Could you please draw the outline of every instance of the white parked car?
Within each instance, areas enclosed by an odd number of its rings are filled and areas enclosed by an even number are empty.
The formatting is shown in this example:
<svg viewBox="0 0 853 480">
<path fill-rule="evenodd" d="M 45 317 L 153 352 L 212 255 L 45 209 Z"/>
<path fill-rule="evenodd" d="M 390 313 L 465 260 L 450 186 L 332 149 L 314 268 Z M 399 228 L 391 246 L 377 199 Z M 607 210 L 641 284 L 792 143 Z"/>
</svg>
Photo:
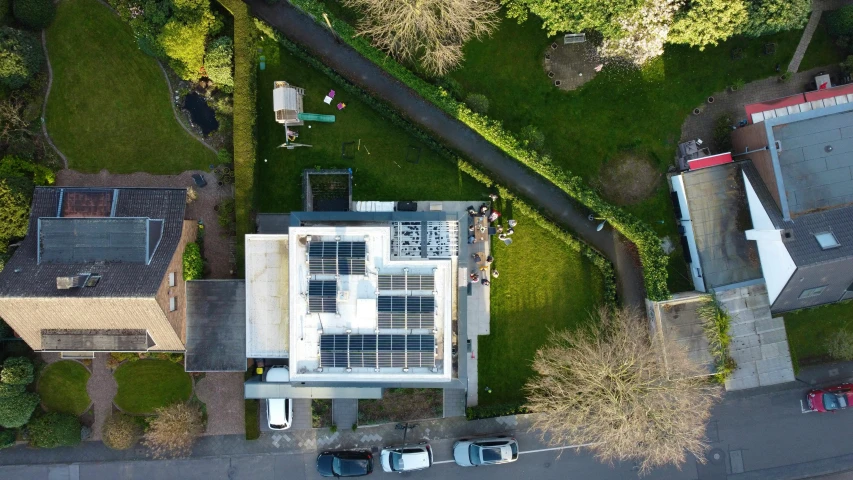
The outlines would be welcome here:
<svg viewBox="0 0 853 480">
<path fill-rule="evenodd" d="M 454 443 L 453 450 L 454 459 L 457 464 L 461 466 L 475 466 L 490 465 L 514 462 L 518 459 L 519 451 L 517 442 L 515 438 L 505 437 L 497 437 L 493 438 L 467 439 L 460 440 Z"/>
<path fill-rule="evenodd" d="M 292 400 L 284 398 L 267 399 L 267 409 L 268 425 L 271 430 L 285 430 L 290 428 L 293 416 L 292 407 Z M 287 366 L 280 365 L 270 367 L 265 373 L 264 381 L 268 382 L 283 383 L 289 382 L 289 371 Z"/>
<path fill-rule="evenodd" d="M 429 444 L 423 443 L 412 445 L 394 446 L 386 447 L 381 451 L 380 462 L 382 467 L 385 472 L 405 472 L 425 469 L 431 466 L 433 462 L 433 453 Z"/>
</svg>

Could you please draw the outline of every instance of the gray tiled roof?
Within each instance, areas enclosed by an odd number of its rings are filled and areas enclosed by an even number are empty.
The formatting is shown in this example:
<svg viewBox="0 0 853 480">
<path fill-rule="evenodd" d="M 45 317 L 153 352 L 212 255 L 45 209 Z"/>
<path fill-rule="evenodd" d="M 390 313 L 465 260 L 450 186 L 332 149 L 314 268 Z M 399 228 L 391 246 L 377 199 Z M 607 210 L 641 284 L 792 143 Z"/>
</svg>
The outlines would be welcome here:
<svg viewBox="0 0 853 480">
<path fill-rule="evenodd" d="M 149 297 L 156 293 L 181 237 L 186 203 L 186 189 L 117 188 L 118 196 L 115 202 L 115 217 L 145 217 L 164 220 L 162 239 L 149 264 L 83 262 L 85 263 L 37 263 L 38 240 L 37 235 L 39 217 L 56 217 L 63 190 L 67 191 L 76 190 L 72 187 L 37 187 L 34 192 L 28 234 L 0 274 L 0 297 Z M 65 290 L 56 289 L 56 277 L 77 275 L 84 272 L 102 275 L 98 286 Z"/>
<path fill-rule="evenodd" d="M 821 211 L 800 215 L 790 221 L 784 221 L 778 207 L 773 200 L 757 171 L 750 161 L 739 162 L 774 225 L 785 232 L 783 239 L 788 250 L 795 264 L 799 266 L 832 261 L 853 256 L 853 206 L 838 207 Z M 814 235 L 823 232 L 832 232 L 841 247 L 823 250 L 820 246 Z"/>
</svg>

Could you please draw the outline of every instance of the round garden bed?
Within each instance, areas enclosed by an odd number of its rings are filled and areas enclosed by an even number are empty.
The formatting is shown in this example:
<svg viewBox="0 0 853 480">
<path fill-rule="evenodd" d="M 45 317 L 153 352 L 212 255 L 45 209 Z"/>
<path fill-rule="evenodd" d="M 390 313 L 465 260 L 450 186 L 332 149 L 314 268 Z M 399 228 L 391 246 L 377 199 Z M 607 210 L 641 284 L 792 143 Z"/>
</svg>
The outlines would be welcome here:
<svg viewBox="0 0 853 480">
<path fill-rule="evenodd" d="M 113 402 L 121 409 L 127 413 L 136 414 L 144 414 L 153 413 L 155 409 L 179 402 L 186 402 L 192 394 L 192 381 L 181 364 L 165 360 L 140 360 L 122 363 L 113 374 L 119 388 Z"/>
<path fill-rule="evenodd" d="M 91 400 L 87 392 L 87 382 L 91 375 L 88 369 L 77 361 L 66 360 L 53 363 L 44 368 L 38 380 L 37 390 L 43 405 L 48 411 L 52 411 L 80 415 L 86 411 L 91 405 Z"/>
</svg>

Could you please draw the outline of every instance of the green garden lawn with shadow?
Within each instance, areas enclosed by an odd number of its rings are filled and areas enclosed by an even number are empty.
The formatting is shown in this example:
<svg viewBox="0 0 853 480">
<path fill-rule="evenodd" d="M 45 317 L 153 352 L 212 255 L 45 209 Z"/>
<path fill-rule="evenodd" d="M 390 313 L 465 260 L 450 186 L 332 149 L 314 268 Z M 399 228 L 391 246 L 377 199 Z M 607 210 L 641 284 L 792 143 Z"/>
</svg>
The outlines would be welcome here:
<svg viewBox="0 0 853 480">
<path fill-rule="evenodd" d="M 91 403 L 86 387 L 91 374 L 87 368 L 76 361 L 64 360 L 47 365 L 41 372 L 38 382 L 37 391 L 45 408 L 50 411 L 80 415 L 88 409 Z"/>
<path fill-rule="evenodd" d="M 302 210 L 302 170 L 318 168 L 351 168 L 353 172 L 353 199 L 358 200 L 473 200 L 486 198 L 488 192 L 486 187 L 458 169 L 455 164 L 441 157 L 402 128 L 395 125 L 337 85 L 323 73 L 312 68 L 272 40 L 261 41 L 267 69 L 258 72 L 257 118 L 258 158 L 256 166 L 256 211 L 261 212 L 285 212 Z M 277 147 L 285 142 L 285 127 L 275 121 L 272 96 L 274 82 L 282 80 L 305 90 L 304 112 L 337 116 L 335 123 L 306 122 L 304 126 L 292 128 L 300 133 L 296 143 L 312 145 L 289 150 Z M 354 142 L 349 148 L 354 158 L 342 158 L 342 143 Z M 337 91 L 332 105 L 326 105 L 322 100 L 331 89 Z M 340 111 L 335 106 L 342 101 L 347 105 Z"/>
<path fill-rule="evenodd" d="M 544 55 L 553 39 L 546 36 L 539 20 L 532 16 L 523 25 L 506 18 L 491 38 L 469 42 L 465 48 L 465 58 L 460 69 L 450 75 L 461 84 L 465 93 L 483 93 L 490 99 L 489 116 L 504 123 L 509 130 L 517 134 L 524 126 L 534 125 L 546 135 L 546 146 L 556 165 L 582 177 L 594 186 L 601 170 L 622 152 L 633 152 L 650 158 L 663 175 L 673 162 L 684 119 L 710 95 L 741 79 L 747 82 L 775 75 L 775 65 L 786 68 L 799 41 L 801 30 L 753 39 L 738 37 L 703 51 L 679 45 L 668 45 L 664 55 L 652 61 L 641 70 L 622 68 L 606 68 L 591 81 L 575 91 L 565 92 L 553 86 L 543 67 Z M 649 199 L 625 208 L 647 222 L 660 234 L 677 239 L 677 230 L 667 188 L 663 183 Z M 677 252 L 671 256 L 669 286 L 674 291 L 693 289 L 676 241 Z M 777 43 L 775 55 L 764 55 L 764 45 L 769 42 Z M 732 60 L 732 49 L 742 49 L 742 58 Z"/>
<path fill-rule="evenodd" d="M 166 360 L 142 360 L 125 362 L 116 369 L 114 376 L 118 385 L 118 391 L 113 402 L 126 413 L 137 414 L 146 414 L 153 413 L 155 409 L 175 403 L 188 401 L 192 392 L 192 381 L 189 375 L 185 372 L 182 364 Z"/>
<path fill-rule="evenodd" d="M 490 335 L 478 337 L 479 351 L 475 353 L 478 363 L 479 405 L 491 405 L 524 401 L 525 396 L 522 389 L 527 379 L 533 375 L 531 364 L 538 348 L 545 344 L 551 330 L 574 329 L 589 322 L 591 313 L 601 305 L 603 292 L 603 280 L 599 271 L 574 250 L 526 217 L 513 214 L 511 207 L 501 211 L 506 219 L 513 218 L 518 221 L 509 247 L 493 236 L 492 249 L 495 260 L 493 267 L 499 271 L 499 277 L 491 280 L 491 308 Z M 475 284 L 473 288 L 485 288 L 479 284 Z"/>
<path fill-rule="evenodd" d="M 108 8 L 95 0 L 65 0 L 59 3 L 56 18 L 47 32 L 47 44 L 54 77 L 46 114 L 48 131 L 55 144 L 68 158 L 70 168 L 86 172 L 97 172 L 106 168 L 112 173 L 129 173 L 141 171 L 157 174 L 175 174 L 191 169 L 206 169 L 217 157 L 184 130 L 173 116 L 167 83 L 156 61 L 139 50 L 130 28 Z"/>
<path fill-rule="evenodd" d="M 853 300 L 840 303 L 783 313 L 788 340 L 793 360 L 801 365 L 805 365 L 830 361 L 827 350 L 827 342 L 837 332 L 843 330 L 853 332 Z"/>
</svg>

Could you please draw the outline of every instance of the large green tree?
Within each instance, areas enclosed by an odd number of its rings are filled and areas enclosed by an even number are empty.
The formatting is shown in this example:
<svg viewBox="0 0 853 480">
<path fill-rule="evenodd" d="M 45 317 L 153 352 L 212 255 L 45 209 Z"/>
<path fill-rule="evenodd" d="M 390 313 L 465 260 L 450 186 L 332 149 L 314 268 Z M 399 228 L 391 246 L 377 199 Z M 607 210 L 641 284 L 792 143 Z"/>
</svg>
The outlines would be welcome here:
<svg viewBox="0 0 853 480">
<path fill-rule="evenodd" d="M 667 41 L 671 43 L 679 43 L 697 47 L 702 50 L 709 45 L 715 45 L 740 31 L 747 20 L 747 9 L 746 0 L 694 0 L 688 7 L 677 14 L 668 34 Z"/>
<path fill-rule="evenodd" d="M 744 35 L 755 37 L 792 29 L 803 28 L 808 21 L 811 5 L 810 0 L 748 0 L 747 5 L 748 16 L 742 31 Z"/>
<path fill-rule="evenodd" d="M 16 89 L 25 86 L 41 68 L 44 61 L 43 51 L 36 34 L 7 27 L 0 27 L 0 83 L 10 88 Z"/>
<path fill-rule="evenodd" d="M 596 30 L 602 33 L 605 37 L 616 38 L 620 36 L 621 28 L 618 20 L 632 16 L 645 4 L 646 0 L 501 0 L 507 8 L 507 15 L 511 18 L 517 18 L 520 22 L 526 20 L 528 12 L 540 17 L 543 21 L 543 28 L 548 31 L 549 36 L 565 32 L 580 32 L 584 30 Z"/>
</svg>

